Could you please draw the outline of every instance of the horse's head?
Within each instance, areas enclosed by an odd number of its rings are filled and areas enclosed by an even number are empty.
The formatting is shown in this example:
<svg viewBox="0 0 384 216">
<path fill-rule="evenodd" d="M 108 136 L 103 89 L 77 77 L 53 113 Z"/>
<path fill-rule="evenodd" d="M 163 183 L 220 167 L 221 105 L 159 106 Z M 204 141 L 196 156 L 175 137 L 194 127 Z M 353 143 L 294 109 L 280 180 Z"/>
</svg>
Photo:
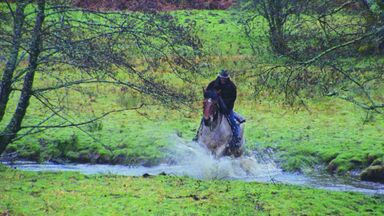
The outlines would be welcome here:
<svg viewBox="0 0 384 216">
<path fill-rule="evenodd" d="M 218 96 L 216 92 L 214 91 L 204 91 L 203 113 L 204 124 L 206 125 L 210 125 L 215 119 L 219 111 L 218 106 Z"/>
</svg>

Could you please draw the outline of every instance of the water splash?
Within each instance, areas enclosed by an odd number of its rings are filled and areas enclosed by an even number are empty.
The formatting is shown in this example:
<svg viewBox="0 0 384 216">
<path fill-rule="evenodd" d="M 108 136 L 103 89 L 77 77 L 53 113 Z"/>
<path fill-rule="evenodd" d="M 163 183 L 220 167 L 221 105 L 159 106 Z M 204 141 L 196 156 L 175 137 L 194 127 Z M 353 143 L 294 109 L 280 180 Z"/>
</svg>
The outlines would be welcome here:
<svg viewBox="0 0 384 216">
<path fill-rule="evenodd" d="M 188 142 L 177 136 L 173 136 L 170 147 L 166 151 L 169 159 L 175 164 L 183 167 L 181 174 L 201 179 L 240 179 L 260 177 L 272 177 L 281 173 L 282 171 L 274 164 L 272 160 L 261 160 L 261 159 L 249 154 L 238 158 L 226 157 L 216 158 L 208 149 L 196 142 Z M 179 172 L 174 174 L 180 174 Z"/>
</svg>

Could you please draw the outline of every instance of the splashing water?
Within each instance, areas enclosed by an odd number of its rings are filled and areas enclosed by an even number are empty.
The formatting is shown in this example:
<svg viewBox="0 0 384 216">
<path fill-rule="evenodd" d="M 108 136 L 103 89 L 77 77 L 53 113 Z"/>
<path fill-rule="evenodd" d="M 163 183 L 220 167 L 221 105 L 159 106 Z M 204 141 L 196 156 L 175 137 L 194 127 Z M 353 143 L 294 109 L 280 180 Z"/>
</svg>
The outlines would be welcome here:
<svg viewBox="0 0 384 216">
<path fill-rule="evenodd" d="M 209 152 L 210 151 L 198 143 L 194 142 L 188 142 L 176 136 L 172 140 L 173 144 L 167 150 L 167 155 L 173 163 L 178 165 L 182 168 L 181 173 L 174 173 L 177 174 L 181 174 L 201 179 L 241 179 L 257 177 L 271 177 L 281 173 L 282 171 L 270 160 L 261 161 L 251 156 L 243 156 L 238 158 L 226 157 L 217 158 Z"/>
</svg>

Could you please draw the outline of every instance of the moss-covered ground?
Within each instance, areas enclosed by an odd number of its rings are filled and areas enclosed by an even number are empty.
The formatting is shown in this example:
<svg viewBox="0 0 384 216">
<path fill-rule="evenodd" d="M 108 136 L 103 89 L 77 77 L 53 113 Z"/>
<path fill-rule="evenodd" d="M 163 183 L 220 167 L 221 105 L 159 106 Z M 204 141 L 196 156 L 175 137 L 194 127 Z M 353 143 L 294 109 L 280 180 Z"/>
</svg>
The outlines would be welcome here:
<svg viewBox="0 0 384 216">
<path fill-rule="evenodd" d="M 21 215 L 384 215 L 384 202 L 383 197 L 371 197 L 356 193 L 333 192 L 296 186 L 253 183 L 248 183 L 240 181 L 204 181 L 196 180 L 186 177 L 161 176 L 144 178 L 144 177 L 102 176 L 93 175 L 89 176 L 81 175 L 77 173 L 37 173 L 16 171 L 2 168 L 0 172 L 0 214 Z"/>
</svg>

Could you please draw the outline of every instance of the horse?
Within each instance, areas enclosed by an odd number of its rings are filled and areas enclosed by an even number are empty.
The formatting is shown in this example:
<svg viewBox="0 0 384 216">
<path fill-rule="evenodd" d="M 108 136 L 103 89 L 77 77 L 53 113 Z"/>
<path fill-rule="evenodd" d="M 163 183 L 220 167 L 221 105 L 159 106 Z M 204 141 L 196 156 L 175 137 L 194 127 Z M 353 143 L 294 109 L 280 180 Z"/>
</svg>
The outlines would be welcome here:
<svg viewBox="0 0 384 216">
<path fill-rule="evenodd" d="M 241 139 L 238 147 L 231 147 L 230 144 L 233 134 L 231 128 L 230 122 L 224 114 L 220 112 L 219 101 L 218 103 L 219 97 L 215 91 L 208 91 L 204 90 L 203 112 L 203 116 L 197 136 L 197 142 L 203 145 L 209 149 L 216 157 L 226 156 L 230 156 L 239 157 L 243 154 L 244 150 L 244 145 L 245 141 L 243 135 L 244 128 L 244 124 L 240 124 L 240 135 Z"/>
</svg>

